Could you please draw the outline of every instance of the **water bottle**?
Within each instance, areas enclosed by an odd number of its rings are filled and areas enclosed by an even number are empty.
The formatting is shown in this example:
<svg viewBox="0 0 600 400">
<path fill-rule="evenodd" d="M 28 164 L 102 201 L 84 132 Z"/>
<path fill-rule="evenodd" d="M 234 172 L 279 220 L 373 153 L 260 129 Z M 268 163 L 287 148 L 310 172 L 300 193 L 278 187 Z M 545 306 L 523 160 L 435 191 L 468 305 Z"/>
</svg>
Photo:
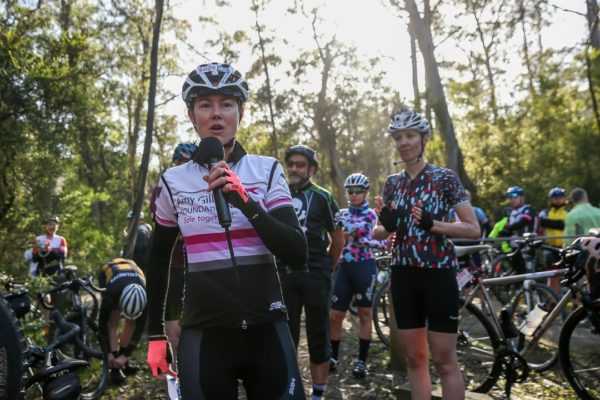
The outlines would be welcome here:
<svg viewBox="0 0 600 400">
<path fill-rule="evenodd" d="M 523 324 L 520 329 L 521 333 L 527 336 L 531 336 L 542 322 L 544 317 L 549 313 L 543 309 L 540 304 L 536 304 L 533 310 L 527 315 L 526 320 Z"/>
</svg>

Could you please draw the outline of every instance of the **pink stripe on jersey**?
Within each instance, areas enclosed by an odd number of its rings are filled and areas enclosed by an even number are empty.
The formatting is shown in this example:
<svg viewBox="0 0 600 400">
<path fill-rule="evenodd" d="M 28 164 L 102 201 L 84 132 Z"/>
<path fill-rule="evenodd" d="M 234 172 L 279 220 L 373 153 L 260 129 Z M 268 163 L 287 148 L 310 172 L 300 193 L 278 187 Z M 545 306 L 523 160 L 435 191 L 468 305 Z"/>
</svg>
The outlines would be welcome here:
<svg viewBox="0 0 600 400">
<path fill-rule="evenodd" d="M 229 249 L 215 251 L 195 252 L 191 252 L 186 246 L 188 261 L 190 263 L 207 262 L 230 259 Z M 264 246 L 240 247 L 234 247 L 234 253 L 236 257 L 267 255 L 271 254 L 269 250 Z"/>
<path fill-rule="evenodd" d="M 168 220 L 165 220 L 156 215 L 155 216 L 156 221 L 161 225 L 171 227 L 178 226 L 178 224 Z"/>
<path fill-rule="evenodd" d="M 216 242 L 226 242 L 226 237 L 224 231 L 219 233 L 201 234 L 188 236 L 184 238 L 187 247 L 194 244 Z M 241 239 L 248 238 L 257 237 L 258 235 L 254 229 L 239 229 L 235 230 L 231 230 L 230 232 L 232 240 L 235 239 Z"/>
<path fill-rule="evenodd" d="M 270 210 L 277 207 L 284 205 L 291 205 L 293 204 L 290 198 L 279 198 L 267 203 L 265 203 L 267 210 Z"/>
<path fill-rule="evenodd" d="M 195 253 L 228 250 L 228 245 L 225 239 L 222 241 L 218 241 L 199 243 L 191 244 L 186 246 L 186 251 L 189 253 Z M 236 239 L 232 238 L 232 243 L 234 250 L 243 247 L 265 247 L 262 241 L 258 235 L 254 237 Z"/>
</svg>

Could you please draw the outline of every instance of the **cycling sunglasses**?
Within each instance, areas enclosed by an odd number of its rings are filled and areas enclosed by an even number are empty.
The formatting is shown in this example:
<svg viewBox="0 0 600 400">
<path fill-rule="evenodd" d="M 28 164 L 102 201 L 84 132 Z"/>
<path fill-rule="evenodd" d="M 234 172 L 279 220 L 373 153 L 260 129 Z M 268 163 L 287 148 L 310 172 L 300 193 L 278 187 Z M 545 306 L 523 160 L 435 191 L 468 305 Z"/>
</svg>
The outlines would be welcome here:
<svg viewBox="0 0 600 400">
<path fill-rule="evenodd" d="M 290 168 L 294 167 L 294 165 L 298 168 L 304 168 L 306 167 L 308 163 L 306 161 L 302 160 L 298 160 L 296 161 L 292 160 L 288 160 L 287 162 L 286 160 L 286 165 L 289 169 Z"/>
<path fill-rule="evenodd" d="M 361 189 L 350 189 L 346 192 L 350 195 L 355 195 L 362 194 L 366 193 L 366 191 Z"/>
</svg>

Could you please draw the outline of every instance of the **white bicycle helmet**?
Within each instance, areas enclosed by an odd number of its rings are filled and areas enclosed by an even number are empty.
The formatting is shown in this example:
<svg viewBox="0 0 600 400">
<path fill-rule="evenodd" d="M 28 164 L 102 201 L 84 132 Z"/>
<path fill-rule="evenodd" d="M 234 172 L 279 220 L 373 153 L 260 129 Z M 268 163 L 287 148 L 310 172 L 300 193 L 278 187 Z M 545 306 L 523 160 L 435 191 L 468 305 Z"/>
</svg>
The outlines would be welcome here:
<svg viewBox="0 0 600 400">
<path fill-rule="evenodd" d="M 399 131 L 408 130 L 415 130 L 423 134 L 426 134 L 430 132 L 430 125 L 427 119 L 419 113 L 407 107 L 402 107 L 400 110 L 393 113 L 388 128 L 388 133 L 393 134 Z"/>
<path fill-rule="evenodd" d="M 369 189 L 369 182 L 368 178 L 364 175 L 359 173 L 353 173 L 347 177 L 344 183 L 344 187 L 347 188 L 354 187 L 358 187 L 362 188 L 366 190 Z"/>
<path fill-rule="evenodd" d="M 202 64 L 197 67 L 189 74 L 184 83 L 182 89 L 182 97 L 188 108 L 192 108 L 195 97 L 207 96 L 213 94 L 220 94 L 234 97 L 244 103 L 248 98 L 248 85 L 241 73 L 228 64 L 212 62 L 214 63 Z"/>
<path fill-rule="evenodd" d="M 145 288 L 138 284 L 128 284 L 121 292 L 119 303 L 119 308 L 123 316 L 128 319 L 136 319 L 141 315 L 145 308 L 147 303 L 147 297 Z"/>
</svg>

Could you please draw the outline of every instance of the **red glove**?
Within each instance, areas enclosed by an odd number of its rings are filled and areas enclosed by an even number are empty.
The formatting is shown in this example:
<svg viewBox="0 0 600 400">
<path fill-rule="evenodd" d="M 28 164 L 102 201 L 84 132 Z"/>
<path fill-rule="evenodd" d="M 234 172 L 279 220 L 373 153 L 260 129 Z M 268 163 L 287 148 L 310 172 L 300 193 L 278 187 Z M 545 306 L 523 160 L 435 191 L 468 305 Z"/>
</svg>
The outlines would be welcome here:
<svg viewBox="0 0 600 400">
<path fill-rule="evenodd" d="M 249 197 L 242 183 L 237 175 L 232 171 L 228 168 L 225 168 L 224 175 L 226 179 L 226 183 L 223 187 L 223 192 L 228 202 L 237 208 L 240 209 L 249 202 Z"/>
<path fill-rule="evenodd" d="M 177 378 L 177 374 L 170 368 L 170 364 L 172 363 L 173 359 L 172 351 L 170 343 L 164 339 L 154 340 L 150 339 L 148 347 L 147 362 L 151 369 L 153 376 L 157 377 L 164 372 Z"/>
</svg>

